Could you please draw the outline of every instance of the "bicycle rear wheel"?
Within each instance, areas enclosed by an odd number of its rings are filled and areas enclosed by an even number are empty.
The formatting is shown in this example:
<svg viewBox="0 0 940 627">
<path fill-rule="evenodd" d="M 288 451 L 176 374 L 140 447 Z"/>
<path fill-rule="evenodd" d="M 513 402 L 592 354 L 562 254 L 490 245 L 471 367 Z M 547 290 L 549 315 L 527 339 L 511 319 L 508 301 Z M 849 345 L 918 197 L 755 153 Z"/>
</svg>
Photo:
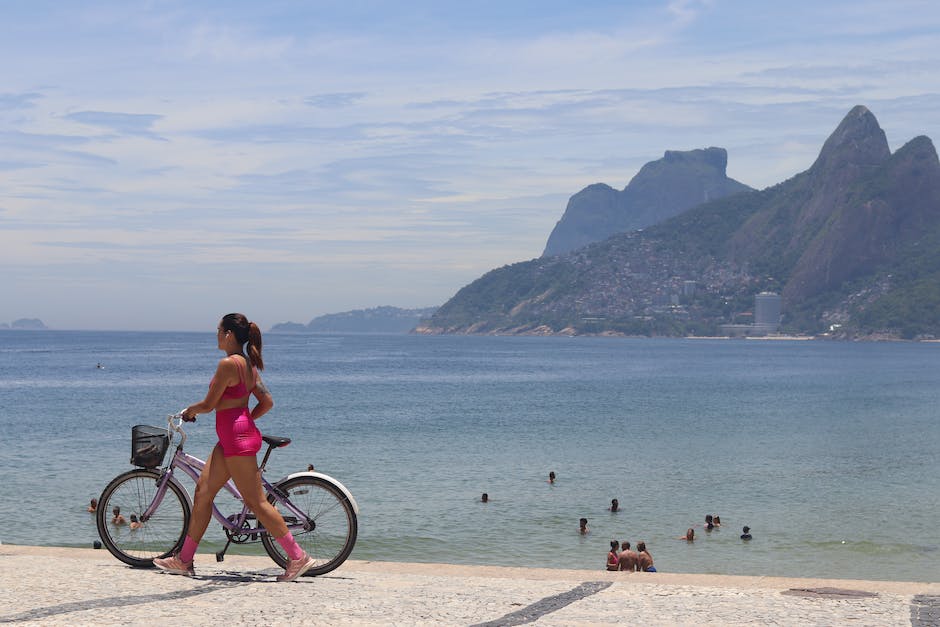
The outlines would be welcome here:
<svg viewBox="0 0 940 627">
<path fill-rule="evenodd" d="M 160 474 L 151 470 L 137 469 L 118 475 L 102 492 L 97 508 L 96 519 L 99 536 L 108 550 L 118 559 L 127 564 L 137 567 L 152 567 L 154 558 L 165 557 L 173 553 L 181 547 L 188 527 L 191 513 L 189 502 L 182 488 L 174 481 L 170 481 L 161 503 L 155 512 L 137 528 L 130 528 L 131 514 L 140 520 L 144 511 L 150 506 L 156 496 Z M 127 523 L 118 525 L 112 522 L 114 508 L 118 508 Z"/>
<path fill-rule="evenodd" d="M 349 500 L 343 492 L 331 483 L 319 477 L 299 476 L 280 483 L 275 487 L 284 493 L 295 507 L 306 514 L 306 520 L 300 520 L 289 510 L 269 495 L 269 500 L 283 516 L 289 527 L 302 525 L 306 527 L 290 529 L 296 541 L 317 562 L 305 575 L 312 576 L 319 575 L 332 571 L 345 561 L 351 553 L 357 537 L 357 516 Z M 280 566 L 287 567 L 288 557 L 275 538 L 267 533 L 262 536 L 262 542 L 269 556 Z"/>
</svg>

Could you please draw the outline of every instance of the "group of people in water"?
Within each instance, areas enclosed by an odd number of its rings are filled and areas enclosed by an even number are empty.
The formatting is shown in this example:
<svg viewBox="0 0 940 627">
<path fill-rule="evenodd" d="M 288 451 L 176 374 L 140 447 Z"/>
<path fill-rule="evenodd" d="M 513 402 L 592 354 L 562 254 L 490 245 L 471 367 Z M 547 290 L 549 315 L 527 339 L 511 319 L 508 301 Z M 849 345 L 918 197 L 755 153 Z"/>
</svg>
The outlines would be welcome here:
<svg viewBox="0 0 940 627">
<path fill-rule="evenodd" d="M 608 571 L 649 572 L 656 572 L 652 558 L 644 542 L 637 543 L 635 551 L 631 549 L 631 542 L 625 541 L 610 540 L 610 550 L 607 555 L 606 567 Z M 720 516 L 708 514 L 705 518 L 704 529 L 708 532 L 721 527 Z M 689 542 L 694 542 L 695 536 L 695 527 L 689 527 L 685 535 L 678 538 Z M 741 540 L 748 541 L 752 539 L 749 526 L 745 525 L 740 536 Z M 619 503 L 616 498 L 611 500 L 611 506 L 607 509 L 612 512 L 619 512 Z M 588 532 L 586 518 L 580 518 L 580 533 L 584 534 Z"/>
<path fill-rule="evenodd" d="M 720 517 L 717 515 L 712 515 L 710 514 L 705 516 L 705 524 L 703 525 L 704 529 L 708 532 L 721 527 Z M 689 527 L 685 535 L 679 537 L 678 539 L 693 542 L 695 538 L 695 532 L 694 527 Z M 751 540 L 750 527 L 745 525 L 740 536 L 741 540 Z"/>
<path fill-rule="evenodd" d="M 657 572 L 652 558 L 644 542 L 638 542 L 635 551 L 631 549 L 631 543 L 625 540 L 621 542 L 611 540 L 606 566 L 608 571 L 647 572 Z"/>
<path fill-rule="evenodd" d="M 656 572 L 653 559 L 645 544 L 642 540 L 636 544 L 636 550 L 631 550 L 631 543 L 625 540 L 621 542 L 613 539 L 607 561 L 607 569 L 614 571 Z M 590 533 L 587 517 L 580 517 L 579 522 L 579 533 L 584 536 Z M 611 501 L 611 506 L 607 509 L 612 512 L 620 511 L 618 498 Z M 548 475 L 548 483 L 554 485 L 557 477 L 555 471 L 550 471 Z M 485 492 L 481 494 L 480 502 L 489 503 L 489 494 Z"/>
<path fill-rule="evenodd" d="M 117 527 L 122 527 L 126 525 L 132 529 L 139 529 L 145 525 L 137 518 L 137 514 L 131 514 L 131 519 L 129 523 L 121 512 L 121 508 L 115 505 L 111 510 L 111 524 Z M 93 514 L 98 511 L 98 499 L 92 499 L 90 503 L 88 503 L 88 511 Z"/>
<path fill-rule="evenodd" d="M 128 525 L 130 529 L 137 529 L 143 526 L 143 524 L 135 514 L 131 514 L 129 522 L 123 515 L 119 506 L 115 506 L 112 510 L 111 524 L 118 526 Z M 92 498 L 87 509 L 88 513 L 93 513 L 97 512 L 98 503 L 97 499 Z"/>
<path fill-rule="evenodd" d="M 649 572 L 657 572 L 652 557 L 643 541 L 638 542 L 635 550 L 631 550 L 631 543 L 625 540 L 623 541 L 611 540 L 606 565 L 608 571 Z M 613 498 L 608 511 L 614 513 L 619 511 L 619 499 Z M 586 519 L 582 518 L 580 522 L 582 534 L 587 532 Z"/>
</svg>

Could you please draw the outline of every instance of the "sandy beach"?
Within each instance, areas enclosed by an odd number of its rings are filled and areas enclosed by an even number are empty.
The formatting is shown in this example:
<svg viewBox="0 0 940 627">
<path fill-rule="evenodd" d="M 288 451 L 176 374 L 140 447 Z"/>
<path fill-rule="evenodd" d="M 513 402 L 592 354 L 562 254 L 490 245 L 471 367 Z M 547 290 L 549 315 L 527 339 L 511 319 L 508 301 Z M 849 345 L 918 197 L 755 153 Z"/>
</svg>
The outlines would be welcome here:
<svg viewBox="0 0 940 627">
<path fill-rule="evenodd" d="M 912 625 L 917 627 L 940 624 L 940 583 L 807 579 L 594 571 L 350 561 L 329 575 L 303 578 L 291 584 L 277 584 L 273 577 L 281 571 L 266 557 L 229 555 L 219 564 L 211 554 L 197 554 L 195 579 L 124 566 L 105 550 L 1 545 L 0 556 L 0 622 L 30 625 L 150 625 L 170 620 L 190 625 L 264 625 L 287 624 L 336 625 L 597 625 L 630 622 L 658 625 Z"/>
</svg>

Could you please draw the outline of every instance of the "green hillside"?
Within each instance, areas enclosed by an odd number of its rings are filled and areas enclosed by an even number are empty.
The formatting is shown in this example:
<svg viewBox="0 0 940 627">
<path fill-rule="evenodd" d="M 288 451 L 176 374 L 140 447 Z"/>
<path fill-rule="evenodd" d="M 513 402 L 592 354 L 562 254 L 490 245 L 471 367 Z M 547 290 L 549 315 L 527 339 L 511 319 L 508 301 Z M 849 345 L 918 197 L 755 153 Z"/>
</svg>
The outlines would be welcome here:
<svg viewBox="0 0 940 627">
<path fill-rule="evenodd" d="M 826 142 L 810 169 L 765 190 L 740 193 L 702 204 L 644 230 L 622 233 L 561 255 L 514 264 L 490 272 L 459 291 L 418 331 L 430 333 L 608 333 L 654 335 L 708 335 L 720 333 L 722 324 L 747 322 L 757 292 L 772 291 L 783 295 L 782 331 L 793 333 L 829 333 L 838 337 L 940 337 L 940 202 L 940 162 L 930 139 L 918 136 L 891 155 L 884 133 L 872 113 L 862 106 L 853 108 Z"/>
</svg>

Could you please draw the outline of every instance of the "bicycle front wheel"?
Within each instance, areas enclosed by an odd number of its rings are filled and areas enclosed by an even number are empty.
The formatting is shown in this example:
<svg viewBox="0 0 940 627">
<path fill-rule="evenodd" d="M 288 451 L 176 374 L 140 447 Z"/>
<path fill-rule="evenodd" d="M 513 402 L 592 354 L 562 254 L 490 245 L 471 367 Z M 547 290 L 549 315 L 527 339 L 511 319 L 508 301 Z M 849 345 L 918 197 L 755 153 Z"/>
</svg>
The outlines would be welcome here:
<svg viewBox="0 0 940 627">
<path fill-rule="evenodd" d="M 269 500 L 284 518 L 296 541 L 317 563 L 305 574 L 311 576 L 320 575 L 334 570 L 348 558 L 354 546 L 357 535 L 357 517 L 350 501 L 342 491 L 331 483 L 319 477 L 299 476 L 280 483 L 275 487 L 287 496 L 293 506 L 305 514 L 305 519 L 300 519 L 290 510 L 270 495 Z M 262 536 L 262 542 L 268 554 L 279 566 L 286 567 L 289 558 L 275 539 L 267 533 Z"/>
<path fill-rule="evenodd" d="M 159 473 L 151 470 L 136 469 L 117 476 L 102 492 L 97 508 L 96 519 L 99 536 L 108 550 L 118 559 L 127 564 L 137 567 L 153 567 L 152 559 L 170 555 L 181 547 L 189 524 L 191 511 L 188 500 L 182 488 L 174 481 L 169 481 L 161 502 L 148 520 L 142 520 L 142 516 L 157 496 Z M 124 520 L 115 524 L 115 507 Z M 132 528 L 131 515 L 141 522 Z"/>
</svg>

